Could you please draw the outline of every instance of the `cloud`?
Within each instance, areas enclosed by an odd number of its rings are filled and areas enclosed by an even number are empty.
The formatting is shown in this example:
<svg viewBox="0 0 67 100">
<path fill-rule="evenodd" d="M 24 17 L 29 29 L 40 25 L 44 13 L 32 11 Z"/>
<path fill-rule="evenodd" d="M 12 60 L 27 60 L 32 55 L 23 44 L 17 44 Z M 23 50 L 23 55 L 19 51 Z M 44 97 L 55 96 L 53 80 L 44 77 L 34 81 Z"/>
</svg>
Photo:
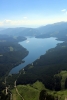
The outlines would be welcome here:
<svg viewBox="0 0 67 100">
<path fill-rule="evenodd" d="M 4 22 L 9 23 L 12 21 L 8 19 L 7 20 L 6 18 Z"/>
<path fill-rule="evenodd" d="M 3 26 L 3 22 L 0 22 L 0 26 Z"/>
<path fill-rule="evenodd" d="M 67 10 L 66 13 L 67 15 Z"/>
<path fill-rule="evenodd" d="M 6 26 L 7 25 L 11 25 L 12 20 L 6 19 L 1 23 L 4 23 L 2 24 Z"/>
<path fill-rule="evenodd" d="M 67 10 L 65 9 L 61 10 L 63 12 L 66 14 L 67 14 Z"/>
<path fill-rule="evenodd" d="M 60 10 L 63 12 L 64 12 L 67 10 L 65 9 Z"/>
<path fill-rule="evenodd" d="M 58 17 L 47 18 L 41 19 L 36 19 L 30 20 L 32 19 L 28 20 L 29 19 L 25 20 L 26 19 L 20 20 L 14 20 L 6 19 L 2 21 L 0 21 L 0 26 L 9 27 L 17 27 L 21 26 L 28 27 L 38 27 L 38 26 L 50 24 L 63 21 L 67 21 L 67 16 L 62 17 L 58 16 L 60 17 L 56 16 Z M 66 13 L 67 15 L 67 12 Z"/>
<path fill-rule="evenodd" d="M 22 18 L 27 19 L 26 15 L 25 17 Z"/>
<path fill-rule="evenodd" d="M 26 43 L 29 43 L 31 41 L 27 40 Z"/>
</svg>

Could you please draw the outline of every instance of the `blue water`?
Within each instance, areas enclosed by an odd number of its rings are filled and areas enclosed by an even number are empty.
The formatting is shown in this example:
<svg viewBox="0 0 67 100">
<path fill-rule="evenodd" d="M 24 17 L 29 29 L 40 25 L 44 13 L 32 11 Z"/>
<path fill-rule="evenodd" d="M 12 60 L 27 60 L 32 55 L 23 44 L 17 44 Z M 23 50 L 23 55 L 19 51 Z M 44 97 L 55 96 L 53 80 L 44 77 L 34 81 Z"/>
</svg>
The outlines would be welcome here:
<svg viewBox="0 0 67 100">
<path fill-rule="evenodd" d="M 55 46 L 59 43 L 62 43 L 64 41 L 60 41 L 56 40 L 57 39 L 53 37 L 47 38 L 42 39 L 33 37 L 34 38 L 30 38 L 28 37 L 26 41 L 19 42 L 20 46 L 21 45 L 29 51 L 29 54 L 22 60 L 26 61 L 24 63 L 19 65 L 20 66 L 17 66 L 10 71 L 10 74 L 14 74 L 17 73 L 23 68 L 27 65 L 31 63 L 37 59 L 42 55 L 46 53 L 46 51 L 50 49 L 51 48 L 57 47 Z"/>
</svg>

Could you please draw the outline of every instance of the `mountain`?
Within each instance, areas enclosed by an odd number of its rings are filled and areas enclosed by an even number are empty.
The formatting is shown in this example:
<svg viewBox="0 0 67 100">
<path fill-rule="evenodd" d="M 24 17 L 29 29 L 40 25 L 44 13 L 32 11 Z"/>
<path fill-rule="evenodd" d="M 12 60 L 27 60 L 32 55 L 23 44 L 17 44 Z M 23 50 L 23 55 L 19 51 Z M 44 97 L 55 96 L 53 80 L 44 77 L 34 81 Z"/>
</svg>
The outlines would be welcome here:
<svg viewBox="0 0 67 100">
<path fill-rule="evenodd" d="M 61 100 L 64 100 L 67 95 L 67 90 L 63 90 L 63 91 L 55 92 L 55 91 L 51 91 L 45 88 L 45 87 L 42 82 L 36 81 L 34 84 L 31 84 L 31 85 L 30 84 L 27 84 L 27 85 L 19 85 L 16 87 L 16 89 L 14 88 L 14 89 L 12 89 L 12 93 L 13 93 L 13 100 L 17 99 L 16 100 L 22 100 L 20 98 L 23 97 L 23 99 L 25 99 L 25 100 L 45 100 L 46 97 L 46 100 L 56 100 L 59 99 L 60 100 L 61 97 Z M 20 93 L 18 94 L 18 93 Z M 17 90 L 17 91 L 16 90 Z M 17 94 L 17 95 L 16 95 Z M 19 95 L 20 94 L 20 95 Z M 63 95 L 62 95 L 63 94 Z"/>
<path fill-rule="evenodd" d="M 63 30 L 67 28 L 67 22 L 59 22 L 57 23 L 51 24 L 44 26 L 38 28 L 38 30 L 43 34 L 47 34 L 45 33 L 51 32 Z"/>
<path fill-rule="evenodd" d="M 22 27 L 18 28 L 11 28 L 5 29 L 0 31 L 0 41 L 1 43 L 0 48 L 1 46 L 0 52 L 1 50 L 0 59 L 0 65 L 4 67 L 1 67 L 1 69 L 3 71 L 0 72 L 1 76 L 0 81 L 0 86 L 1 92 L 3 89 L 3 92 L 0 93 L 0 97 L 4 98 L 0 100 L 9 100 L 5 98 L 11 98 L 11 95 L 13 95 L 13 99 L 21 100 L 22 96 L 27 100 L 36 100 L 38 97 L 38 100 L 44 100 L 46 97 L 46 100 L 55 100 L 54 98 L 56 98 L 56 100 L 64 100 L 66 98 L 67 92 L 67 22 L 59 22 L 61 23 L 57 23 L 44 26 L 37 28 L 26 28 Z M 9 70 L 14 67 L 18 62 L 18 64 L 21 63 L 22 57 L 23 56 L 23 58 L 28 54 L 28 50 L 26 55 L 25 49 L 26 50 L 25 48 L 21 47 L 20 46 L 17 42 L 23 39 L 23 40 L 27 39 L 21 36 L 34 36 L 37 38 L 42 38 L 55 37 L 60 40 L 61 40 L 65 41 L 61 44 L 59 42 L 55 48 L 49 49 L 49 50 L 45 52 L 47 53 L 43 55 L 38 59 L 33 62 L 33 65 L 31 64 L 28 65 L 19 72 L 18 74 L 8 75 Z M 8 88 L 8 95 L 5 95 L 5 89 L 6 85 Z M 14 83 L 17 84 L 17 87 L 14 88 Z M 4 80 L 6 76 L 6 82 L 5 84 Z M 23 48 L 23 52 L 22 49 L 22 48 Z M 6 42 L 6 46 L 5 44 Z M 6 47 L 7 45 L 7 49 Z M 37 96 L 36 94 L 37 92 Z M 7 41 L 4 41 L 5 40 Z M 9 53 L 6 53 L 7 52 Z M 24 57 L 23 55 L 24 54 Z M 6 59 L 7 58 L 9 59 Z"/>
<path fill-rule="evenodd" d="M 21 74 L 17 81 L 17 84 L 29 84 L 29 83 L 31 84 L 38 80 L 42 82 L 45 86 L 47 88 L 51 90 L 55 90 L 58 91 L 62 89 L 62 88 L 65 89 L 66 89 L 65 83 L 66 85 L 67 81 L 66 82 L 67 74 L 63 75 L 66 75 L 66 76 L 63 82 L 64 86 L 63 86 L 61 82 L 62 82 L 62 77 L 64 76 L 60 75 L 62 76 L 59 76 L 62 71 L 66 71 L 66 74 L 67 72 L 67 59 L 66 61 L 67 57 L 67 42 L 65 42 L 61 44 L 56 45 L 58 46 L 54 48 L 47 51 L 46 54 L 42 55 L 40 58 L 33 62 L 33 66 L 32 64 L 27 65 L 24 69 L 24 72 L 22 69 Z M 54 75 L 59 74 L 56 76 Z"/>
<path fill-rule="evenodd" d="M 8 28 L 4 30 L 0 31 L 0 34 L 4 34 L 14 36 L 35 36 L 35 35 L 37 32 L 37 30 L 33 28 L 28 28 L 20 27 L 18 28 Z"/>
<path fill-rule="evenodd" d="M 60 40 L 64 40 L 65 41 L 66 40 L 67 32 L 67 22 L 61 22 L 53 24 L 52 24 L 38 28 L 38 29 L 41 34 L 37 35 L 36 38 L 44 38 L 55 37 L 59 39 Z"/>
<path fill-rule="evenodd" d="M 63 72 L 61 71 L 67 71 L 67 59 L 66 61 L 67 57 L 67 23 L 65 22 L 60 22 L 62 23 L 57 23 L 50 25 L 44 26 L 37 29 L 40 33 L 41 31 L 43 32 L 44 30 L 44 33 L 35 37 L 39 38 L 43 38 L 50 37 L 52 36 L 64 41 L 62 44 L 59 44 L 54 48 L 47 51 L 46 54 L 45 54 L 35 61 L 33 63 L 33 67 L 32 64 L 27 65 L 24 69 L 24 72 L 22 69 L 20 77 L 19 77 L 17 82 L 18 86 L 20 84 L 29 84 L 29 83 L 31 84 L 38 80 L 42 82 L 45 86 L 46 88 L 57 91 L 61 90 L 63 86 L 63 89 L 67 89 L 66 88 L 65 84 L 67 83 L 66 78 L 66 76 L 64 82 L 63 80 L 64 87 L 61 82 L 62 80 L 62 76 L 58 77 L 60 76 L 55 76 L 56 74 L 60 75 L 59 74 Z"/>
<path fill-rule="evenodd" d="M 58 37 L 59 33 L 60 33 L 63 31 L 67 31 L 67 22 L 60 22 L 58 23 L 50 24 L 48 25 L 36 28 L 27 28 L 23 27 L 13 28 L 8 28 L 0 31 L 0 34 L 5 34 L 15 36 L 35 36 L 40 38 L 45 37 L 50 37 L 51 36 L 56 37 L 54 36 Z M 60 34 L 60 35 L 61 35 L 62 34 Z"/>
<path fill-rule="evenodd" d="M 0 31 L 4 30 L 6 28 L 1 28 L 0 26 Z"/>
</svg>

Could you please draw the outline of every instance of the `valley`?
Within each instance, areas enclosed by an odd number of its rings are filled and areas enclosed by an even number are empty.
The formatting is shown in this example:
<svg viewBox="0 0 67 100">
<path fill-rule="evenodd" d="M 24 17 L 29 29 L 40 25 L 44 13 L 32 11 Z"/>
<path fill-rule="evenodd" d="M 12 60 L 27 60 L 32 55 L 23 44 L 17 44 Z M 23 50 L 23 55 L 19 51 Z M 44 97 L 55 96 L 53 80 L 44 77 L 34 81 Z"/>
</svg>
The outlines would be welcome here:
<svg viewBox="0 0 67 100">
<path fill-rule="evenodd" d="M 11 97 L 10 92 L 12 95 L 12 100 L 22 100 L 21 96 L 22 96 L 24 100 L 44 100 L 46 97 L 46 100 L 55 100 L 56 97 L 56 100 L 65 100 L 67 93 L 67 33 L 66 26 L 67 28 L 67 23 L 60 23 L 60 26 L 58 22 L 57 24 L 48 25 L 40 28 L 34 29 L 27 28 L 27 29 L 24 28 L 21 33 L 23 33 L 24 34 L 20 34 L 17 28 L 17 31 L 16 35 L 14 34 L 16 29 L 14 29 L 14 32 L 12 36 L 10 36 L 10 34 L 11 30 L 10 28 L 8 32 L 9 34 L 8 36 L 7 31 L 9 29 L 4 30 L 0 31 L 1 34 L 0 39 L 0 92 L 0 100 L 9 100 Z M 19 44 L 17 43 L 20 42 L 25 40 L 28 38 L 24 38 L 28 36 L 32 39 L 30 40 L 34 39 L 31 37 L 35 36 L 40 41 L 38 41 L 40 47 L 40 42 L 42 47 L 46 42 L 49 45 L 45 44 L 49 47 L 50 41 L 51 43 L 51 47 L 45 50 L 43 47 L 37 48 L 37 51 L 34 48 L 38 46 L 38 44 L 33 46 L 31 49 L 31 50 L 36 52 L 32 53 L 33 54 L 29 59 L 28 57 L 28 61 L 31 61 L 35 55 L 36 54 L 38 54 L 37 52 L 42 50 L 43 54 L 40 54 L 40 51 L 39 54 L 34 60 L 33 60 L 23 67 L 22 66 L 17 74 L 15 69 L 15 73 L 11 74 L 9 74 L 9 73 L 13 67 L 14 68 L 19 65 L 21 64 L 21 67 L 25 62 L 25 58 L 29 55 L 30 51 L 24 47 L 26 45 L 22 42 L 22 46 Z M 7 95 L 5 95 L 5 87 L 9 87 L 9 90 Z M 56 37 L 55 44 L 56 45 L 53 45 L 54 41 L 53 42 L 52 38 Z M 48 40 L 41 43 L 40 40 L 41 39 L 45 40 Z M 16 87 L 14 87 L 14 84 L 16 80 Z M 29 40 L 27 40 L 27 45 L 29 44 Z M 4 82 L 6 76 L 6 85 Z M 35 44 L 37 43 L 37 41 L 34 41 Z M 6 33 L 2 35 L 2 32 Z M 50 40 L 49 42 L 48 38 L 50 38 Z M 49 30 L 46 29 L 49 28 Z M 56 42 L 56 41 L 60 41 L 58 42 Z M 40 33 L 42 32 L 43 34 Z M 62 30 L 61 28 L 62 26 Z M 30 30 L 30 34 L 29 32 Z M 51 41 L 52 40 L 52 43 Z"/>
</svg>

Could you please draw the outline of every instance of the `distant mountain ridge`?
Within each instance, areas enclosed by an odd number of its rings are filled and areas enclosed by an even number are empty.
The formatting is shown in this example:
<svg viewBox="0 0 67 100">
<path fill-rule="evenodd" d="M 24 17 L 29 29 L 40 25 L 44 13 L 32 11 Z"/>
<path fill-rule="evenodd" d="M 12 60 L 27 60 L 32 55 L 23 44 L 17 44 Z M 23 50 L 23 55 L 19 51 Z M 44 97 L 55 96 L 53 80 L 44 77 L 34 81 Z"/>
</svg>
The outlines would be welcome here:
<svg viewBox="0 0 67 100">
<path fill-rule="evenodd" d="M 15 36 L 33 36 L 34 33 L 36 33 L 36 29 L 30 28 L 19 27 L 17 28 L 8 28 L 4 30 L 0 31 L 0 34 L 3 34 Z"/>
<path fill-rule="evenodd" d="M 43 26 L 36 28 L 27 28 L 23 27 L 13 28 L 8 28 L 0 31 L 0 34 L 5 34 L 15 36 L 19 36 L 17 35 L 22 36 L 29 36 L 42 37 L 42 35 L 47 34 L 52 34 L 53 33 L 54 35 L 54 32 L 61 32 L 59 31 L 66 30 L 67 28 L 67 22 L 57 22 L 59 23 L 49 24 L 45 26 Z M 55 33 L 55 34 L 56 34 L 57 33 Z"/>
<path fill-rule="evenodd" d="M 5 29 L 0 31 L 0 38 L 1 44 L 0 46 L 2 46 L 0 50 L 1 50 L 0 59 L 1 68 L 0 72 L 1 78 L 6 78 L 7 84 L 6 84 L 8 87 L 10 83 L 10 91 L 8 91 L 8 95 L 4 95 L 6 94 L 2 92 L 0 94 L 0 98 L 2 97 L 5 99 L 0 99 L 1 100 L 8 100 L 4 98 L 7 96 L 8 96 L 8 98 L 12 95 L 10 95 L 12 92 L 13 97 L 17 99 L 18 100 L 19 97 L 19 100 L 21 95 L 22 95 L 24 99 L 28 99 L 31 100 L 31 98 L 33 98 L 32 100 L 37 100 L 38 97 L 38 100 L 45 100 L 45 96 L 47 100 L 55 100 L 54 98 L 55 96 L 56 100 L 61 100 L 59 99 L 63 100 L 66 98 L 67 94 L 67 22 L 60 22 L 58 23 L 52 24 L 44 26 L 37 28 L 23 28 L 25 27 L 11 28 Z M 55 37 L 60 40 L 61 40 L 65 41 L 61 44 L 60 43 L 54 48 L 47 50 L 45 55 L 39 56 L 41 57 L 33 62 L 34 63 L 29 64 L 25 67 L 17 74 L 15 74 L 7 76 L 7 79 L 5 76 L 9 73 L 5 73 L 9 70 L 15 66 L 16 66 L 20 63 L 22 63 L 22 57 L 23 55 L 23 59 L 28 53 L 28 51 L 24 48 L 19 45 L 19 43 L 17 46 L 18 41 L 22 40 L 26 40 L 25 36 L 34 36 L 37 38 L 44 38 Z M 5 90 L 5 86 L 6 85 L 2 84 L 4 79 L 3 79 L 1 80 L 0 81 L 0 87 L 1 91 Z M 5 54 L 4 51 L 11 51 Z M 14 83 L 16 82 L 15 86 L 18 85 L 18 86 L 14 88 Z M 16 95 L 16 93 L 20 94 L 20 96 L 18 95 Z M 5 44 L 4 40 L 6 40 L 6 45 Z M 42 91 L 40 90 L 42 87 Z M 5 46 L 6 46 L 8 47 L 6 48 Z M 22 48 L 23 48 L 23 52 L 22 49 Z M 3 48 L 4 46 L 5 48 Z M 5 68 L 4 66 L 5 64 Z M 13 86 L 13 90 L 12 88 Z M 9 59 L 6 59 L 7 58 Z M 17 92 L 18 91 L 20 92 Z M 51 96 L 51 99 L 50 98 Z"/>
<path fill-rule="evenodd" d="M 0 26 L 0 31 L 4 30 L 6 28 L 1 28 Z"/>
</svg>

